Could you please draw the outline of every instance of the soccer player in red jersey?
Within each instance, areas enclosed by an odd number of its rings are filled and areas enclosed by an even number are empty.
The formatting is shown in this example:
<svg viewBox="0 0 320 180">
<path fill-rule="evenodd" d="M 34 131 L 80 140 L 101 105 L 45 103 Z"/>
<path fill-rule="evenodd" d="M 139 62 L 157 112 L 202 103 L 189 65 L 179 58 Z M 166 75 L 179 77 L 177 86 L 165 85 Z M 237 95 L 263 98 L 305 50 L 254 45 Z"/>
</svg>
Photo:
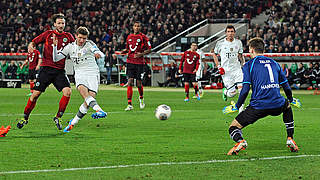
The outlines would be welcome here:
<svg viewBox="0 0 320 180">
<path fill-rule="evenodd" d="M 143 56 L 150 53 L 151 51 L 151 44 L 147 36 L 140 32 L 141 30 L 141 24 L 139 21 L 135 21 L 137 22 L 134 22 L 133 29 L 134 33 L 129 35 L 128 36 L 126 42 L 126 49 L 121 52 L 124 53 L 128 53 L 127 62 L 127 75 L 129 79 L 128 80 L 127 93 L 128 105 L 125 111 L 128 111 L 133 110 L 132 101 L 132 96 L 133 92 L 132 88 L 134 85 L 134 79 L 136 79 L 136 83 L 139 93 L 140 108 L 143 109 L 145 106 L 143 95 L 142 76 L 143 71 L 144 73 L 144 58 Z"/>
<path fill-rule="evenodd" d="M 200 96 L 198 90 L 199 92 L 198 84 L 195 78 L 196 77 L 196 73 L 199 67 L 199 63 L 200 55 L 196 52 L 197 48 L 198 48 L 197 43 L 192 43 L 191 46 L 191 50 L 187 51 L 185 51 L 181 59 L 180 65 L 179 67 L 179 71 L 180 75 L 182 72 L 184 80 L 186 97 L 184 101 L 187 102 L 189 101 L 189 84 L 192 84 L 195 90 L 195 94 L 198 100 L 200 100 Z M 182 68 L 183 66 L 183 70 Z"/>
<path fill-rule="evenodd" d="M 22 64 L 20 68 L 22 69 L 25 65 L 29 64 L 29 71 L 28 76 L 30 87 L 30 94 L 29 92 L 28 96 L 31 96 L 33 92 L 33 88 L 35 83 L 36 78 L 36 74 L 37 74 L 40 67 L 41 62 L 42 62 L 40 58 L 41 58 L 40 52 L 36 49 L 35 48 L 33 43 L 30 43 L 28 46 L 28 54 L 27 58 L 23 64 Z"/>
<path fill-rule="evenodd" d="M 24 110 L 24 117 L 18 122 L 17 127 L 21 128 L 28 123 L 29 116 L 36 104 L 36 102 L 39 97 L 46 89 L 52 83 L 58 91 L 64 93 L 59 103 L 59 108 L 57 113 L 53 120 L 60 131 L 62 129 L 61 118 L 69 102 L 70 97 L 71 93 L 70 83 L 68 78 L 65 73 L 65 59 L 55 62 L 53 60 L 53 38 L 57 37 L 58 41 L 57 48 L 60 49 L 64 47 L 75 40 L 71 33 L 64 32 L 65 24 L 65 18 L 63 14 L 53 14 L 52 19 L 54 24 L 55 30 L 48 30 L 44 32 L 32 40 L 31 44 L 37 45 L 38 44 L 43 43 L 44 45 L 43 60 L 41 66 L 42 67 L 38 77 L 37 77 L 33 93 L 28 100 L 27 104 Z"/>
</svg>

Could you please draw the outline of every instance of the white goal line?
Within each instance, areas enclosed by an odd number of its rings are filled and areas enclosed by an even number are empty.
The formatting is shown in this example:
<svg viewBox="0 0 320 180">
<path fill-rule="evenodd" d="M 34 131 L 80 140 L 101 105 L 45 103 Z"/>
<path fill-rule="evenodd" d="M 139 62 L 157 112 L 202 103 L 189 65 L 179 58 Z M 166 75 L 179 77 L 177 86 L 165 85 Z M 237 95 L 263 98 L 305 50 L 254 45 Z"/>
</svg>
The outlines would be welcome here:
<svg viewBox="0 0 320 180">
<path fill-rule="evenodd" d="M 2 174 L 17 174 L 30 173 L 51 172 L 75 171 L 85 170 L 106 169 L 127 168 L 134 167 L 151 166 L 172 165 L 181 165 L 202 164 L 222 163 L 231 162 L 235 162 L 256 161 L 267 160 L 288 159 L 298 158 L 315 157 L 320 157 L 320 155 L 299 155 L 295 156 L 284 156 L 272 157 L 258 158 L 240 159 L 220 160 L 197 161 L 181 162 L 170 162 L 150 163 L 142 164 L 122 165 L 107 166 L 99 167 L 91 167 L 77 168 L 57 169 L 53 169 L 33 170 L 13 171 L 6 171 L 0 172 L 0 176 Z"/>
</svg>

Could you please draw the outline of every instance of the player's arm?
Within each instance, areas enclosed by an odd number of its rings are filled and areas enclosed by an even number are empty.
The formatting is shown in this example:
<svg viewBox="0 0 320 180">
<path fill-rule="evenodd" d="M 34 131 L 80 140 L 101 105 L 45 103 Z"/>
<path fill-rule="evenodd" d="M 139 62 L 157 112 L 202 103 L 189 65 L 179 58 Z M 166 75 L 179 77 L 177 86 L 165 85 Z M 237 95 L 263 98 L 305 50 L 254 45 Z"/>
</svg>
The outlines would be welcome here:
<svg viewBox="0 0 320 180">
<path fill-rule="evenodd" d="M 70 43 L 61 50 L 59 52 L 57 49 L 58 40 L 56 36 L 55 35 L 54 33 L 53 35 L 53 51 L 52 53 L 53 57 L 53 61 L 56 62 L 57 62 L 67 57 L 68 53 L 67 55 L 67 50 L 70 44 Z"/>
<path fill-rule="evenodd" d="M 42 58 L 39 52 L 38 57 L 38 63 L 36 67 L 36 70 L 39 70 L 40 68 L 40 66 L 42 62 Z"/>
<path fill-rule="evenodd" d="M 185 56 L 185 52 L 181 58 L 180 65 L 179 66 L 178 73 L 181 74 L 182 72 L 182 67 L 184 62 Z"/>
<path fill-rule="evenodd" d="M 26 65 L 28 64 L 28 60 L 23 61 L 25 62 L 20 66 L 21 69 Z"/>
<path fill-rule="evenodd" d="M 36 37 L 32 40 L 32 43 L 34 43 L 33 46 L 36 47 L 36 45 L 41 43 L 45 42 L 47 37 L 50 33 L 50 31 L 46 31 L 42 33 Z"/>
<path fill-rule="evenodd" d="M 106 55 L 102 52 L 100 50 L 94 42 L 90 41 L 89 42 L 91 43 L 92 47 L 91 46 L 91 51 L 94 55 L 96 59 L 98 59 L 105 56 Z"/>
<path fill-rule="evenodd" d="M 238 110 L 245 101 L 249 93 L 250 89 L 250 83 L 243 82 L 243 86 L 240 92 L 240 94 L 237 102 L 235 106 L 236 106 L 236 107 Z"/>
<path fill-rule="evenodd" d="M 292 92 L 289 84 L 287 79 L 286 78 L 284 73 L 281 69 L 280 65 L 278 65 L 280 70 L 279 83 L 282 87 L 285 93 L 288 100 L 291 104 L 292 105 L 299 108 L 301 107 L 301 103 L 299 99 L 293 98 Z"/>
<path fill-rule="evenodd" d="M 245 60 L 242 53 L 239 53 L 238 56 L 239 61 L 240 60 L 241 65 L 242 67 L 245 63 Z"/>
<path fill-rule="evenodd" d="M 196 63 L 196 67 L 194 71 L 192 72 L 196 73 L 198 71 L 200 64 L 200 57 L 197 57 Z"/>
</svg>

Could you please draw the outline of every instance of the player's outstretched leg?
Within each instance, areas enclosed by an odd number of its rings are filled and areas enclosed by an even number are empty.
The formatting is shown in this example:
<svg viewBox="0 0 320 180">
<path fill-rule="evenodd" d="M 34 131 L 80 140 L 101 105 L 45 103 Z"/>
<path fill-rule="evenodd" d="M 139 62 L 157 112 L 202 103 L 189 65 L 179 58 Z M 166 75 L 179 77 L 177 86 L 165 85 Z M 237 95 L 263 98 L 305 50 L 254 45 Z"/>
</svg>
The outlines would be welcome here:
<svg viewBox="0 0 320 180">
<path fill-rule="evenodd" d="M 229 155 L 238 155 L 238 153 L 242 150 L 247 149 L 245 148 L 249 145 L 247 143 L 244 139 L 240 141 L 241 142 L 236 143 L 234 147 L 230 149 L 228 153 L 226 154 Z"/>
<path fill-rule="evenodd" d="M 298 146 L 297 145 L 294 140 L 290 137 L 288 137 L 287 140 L 286 144 L 288 148 L 289 148 L 291 152 L 298 152 L 299 150 Z"/>
<path fill-rule="evenodd" d="M 248 146 L 247 142 L 243 139 L 242 134 L 242 133 L 241 129 L 236 126 L 230 126 L 229 131 L 229 132 L 231 139 L 232 139 L 236 142 L 237 142 L 234 147 L 229 150 L 227 154 L 228 155 L 236 155 L 242 150 L 246 149 L 247 145 Z"/>
<path fill-rule="evenodd" d="M 23 118 L 20 119 L 17 124 L 17 128 L 22 129 L 20 128 L 24 127 L 24 125 L 28 124 L 28 122 L 29 116 L 31 112 L 34 108 L 36 104 L 37 99 L 33 98 L 33 101 L 31 101 L 31 98 L 29 98 L 26 106 L 24 110 L 24 114 Z"/>
<path fill-rule="evenodd" d="M 129 111 L 133 110 L 132 101 L 132 97 L 133 93 L 132 86 L 130 85 L 128 85 L 127 90 L 127 94 L 128 104 L 126 108 L 125 107 L 125 111 Z"/>
<path fill-rule="evenodd" d="M 80 120 L 87 114 L 88 110 L 88 108 L 86 104 L 84 102 L 79 108 L 79 110 L 73 119 L 70 120 L 68 126 L 64 128 L 64 131 L 62 132 L 70 132 L 70 131 L 79 121 Z"/>
<path fill-rule="evenodd" d="M 104 111 L 102 109 L 98 104 L 96 100 L 96 99 L 91 96 L 87 96 L 89 97 L 85 98 L 85 101 L 87 105 L 93 108 L 94 111 L 95 109 L 96 113 L 92 114 L 91 117 L 95 119 L 104 118 L 107 116 L 107 113 Z"/>
<path fill-rule="evenodd" d="M 141 80 L 139 84 L 141 85 L 137 87 L 138 89 L 139 95 L 139 99 L 140 109 L 144 109 L 145 108 L 145 104 L 143 94 L 143 87 L 141 83 Z"/>
</svg>

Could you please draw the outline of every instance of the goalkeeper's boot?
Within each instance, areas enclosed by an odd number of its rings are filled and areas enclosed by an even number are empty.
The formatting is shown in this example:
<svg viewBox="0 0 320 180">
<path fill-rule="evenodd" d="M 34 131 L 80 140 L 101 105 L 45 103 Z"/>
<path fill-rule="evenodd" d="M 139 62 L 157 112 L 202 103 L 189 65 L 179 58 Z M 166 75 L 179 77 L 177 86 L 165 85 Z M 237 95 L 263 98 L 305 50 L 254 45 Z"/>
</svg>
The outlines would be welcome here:
<svg viewBox="0 0 320 180">
<path fill-rule="evenodd" d="M 140 109 L 144 109 L 145 107 L 144 98 L 139 98 L 140 105 Z"/>
<path fill-rule="evenodd" d="M 8 126 L 5 128 L 2 126 L 0 130 L 0 137 L 5 137 L 8 132 L 11 128 L 11 126 Z"/>
<path fill-rule="evenodd" d="M 229 155 L 238 155 L 239 151 L 246 149 L 247 145 L 248 146 L 247 142 L 243 139 L 244 140 L 239 141 L 241 142 L 236 143 L 234 147 L 230 149 L 228 153 L 226 154 Z"/>
<path fill-rule="evenodd" d="M 189 98 L 187 96 L 184 100 L 185 102 L 189 102 Z"/>
<path fill-rule="evenodd" d="M 67 133 L 71 131 L 70 130 L 75 126 L 73 125 L 71 125 L 71 123 L 73 119 L 72 118 L 69 122 L 68 126 L 65 127 L 63 131 L 63 132 Z"/>
<path fill-rule="evenodd" d="M 28 124 L 28 117 L 25 113 L 23 118 L 21 118 L 21 119 L 17 124 L 17 128 L 21 129 L 24 125 Z"/>
<path fill-rule="evenodd" d="M 288 137 L 287 140 L 286 144 L 288 148 L 289 148 L 291 152 L 298 152 L 299 149 L 294 140 L 290 137 Z"/>
<path fill-rule="evenodd" d="M 227 90 L 228 89 L 224 88 L 222 90 L 222 97 L 224 101 L 227 101 L 227 97 L 226 92 L 227 94 Z"/>
<path fill-rule="evenodd" d="M 55 117 L 54 116 L 53 121 L 54 121 L 56 125 L 59 130 L 62 130 L 62 122 L 61 118 Z"/>
<path fill-rule="evenodd" d="M 133 110 L 133 106 L 129 104 L 128 105 L 125 109 L 125 111 L 129 111 Z"/>
<path fill-rule="evenodd" d="M 107 113 L 102 110 L 98 111 L 90 116 L 93 118 L 94 119 L 105 118 L 107 115 Z"/>
</svg>

